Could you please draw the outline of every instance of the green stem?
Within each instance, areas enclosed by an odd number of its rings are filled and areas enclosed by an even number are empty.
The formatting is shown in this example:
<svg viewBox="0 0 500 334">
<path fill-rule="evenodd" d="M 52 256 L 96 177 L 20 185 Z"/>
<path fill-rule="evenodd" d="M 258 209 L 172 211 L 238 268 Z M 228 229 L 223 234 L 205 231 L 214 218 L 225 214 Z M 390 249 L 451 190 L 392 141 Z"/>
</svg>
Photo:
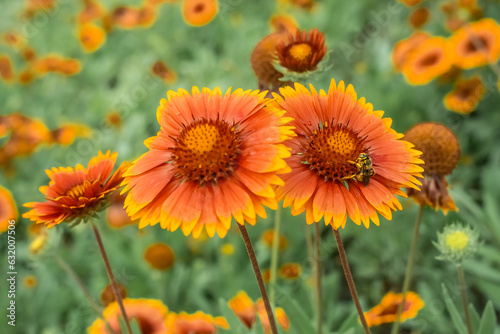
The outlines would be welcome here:
<svg viewBox="0 0 500 334">
<path fill-rule="evenodd" d="M 469 334 L 473 334 L 468 306 L 468 301 L 466 287 L 464 270 L 461 264 L 457 266 L 458 274 L 459 285 L 461 293 L 465 316 L 468 332 Z"/>
<path fill-rule="evenodd" d="M 236 224 L 239 228 L 249 256 L 255 275 L 261 294 L 265 307 L 269 322 L 271 328 L 272 334 L 278 334 L 278 333 L 272 309 L 267 293 L 258 263 L 252 244 L 245 226 L 238 223 Z"/>
<path fill-rule="evenodd" d="M 127 329 L 129 334 L 133 334 L 130 324 L 122 299 L 121 294 L 118 289 L 117 283 L 114 276 L 106 253 L 104 248 L 100 234 L 96 226 L 92 223 L 93 230 L 105 265 L 108 276 L 110 280 L 112 289 L 115 296 L 115 299 L 119 306 L 122 315 L 125 321 Z"/>
<path fill-rule="evenodd" d="M 271 259 L 270 278 L 270 300 L 274 305 L 275 298 L 274 300 L 275 294 L 275 286 L 277 277 L 277 273 L 278 261 L 280 233 L 281 217 L 281 211 L 282 211 L 279 205 L 278 208 L 275 212 L 274 221 L 275 219 L 273 238 Z"/>
<path fill-rule="evenodd" d="M 316 231 L 315 236 L 315 242 L 316 254 L 315 253 L 316 260 L 316 284 L 317 300 L 318 322 L 318 326 L 317 333 L 322 334 L 322 263 L 320 247 L 321 236 L 320 231 L 319 223 L 315 223 L 315 227 Z"/>
<path fill-rule="evenodd" d="M 366 334 L 371 334 L 370 330 L 368 326 L 363 312 L 361 307 L 355 285 L 353 278 L 346 255 L 342 240 L 339 231 L 333 227 L 334 234 L 336 239 L 340 259 L 341 263 L 348 285 L 352 298 L 355 304 L 357 310 L 364 330 Z"/>
<path fill-rule="evenodd" d="M 397 319 L 392 328 L 391 334 L 397 334 L 401 320 L 401 316 L 405 303 L 406 295 L 408 291 L 410 284 L 416 256 L 418 246 L 419 232 L 424 205 L 421 205 L 418 212 L 414 226 L 412 241 L 409 257 L 406 269 L 405 277 L 402 290 L 402 294 L 403 298 L 401 303 L 399 304 L 397 314 Z"/>
</svg>

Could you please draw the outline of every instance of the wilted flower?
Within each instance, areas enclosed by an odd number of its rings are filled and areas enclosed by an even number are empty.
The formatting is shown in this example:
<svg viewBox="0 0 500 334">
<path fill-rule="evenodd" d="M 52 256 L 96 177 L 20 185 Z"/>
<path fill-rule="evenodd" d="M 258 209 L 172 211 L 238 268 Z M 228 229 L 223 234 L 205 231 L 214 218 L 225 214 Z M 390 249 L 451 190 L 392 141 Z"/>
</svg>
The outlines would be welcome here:
<svg viewBox="0 0 500 334">
<path fill-rule="evenodd" d="M 437 123 L 425 122 L 416 125 L 406 132 L 404 139 L 415 145 L 415 148 L 422 152 L 422 158 L 425 162 L 421 189 L 408 189 L 408 195 L 412 197 L 421 205 L 427 204 L 436 210 L 442 209 L 445 214 L 450 210 L 458 211 L 451 196 L 448 193 L 445 176 L 451 174 L 459 160 L 460 156 L 460 149 L 458 140 L 451 130 L 443 125 Z"/>
<path fill-rule="evenodd" d="M 463 259 L 469 257 L 475 253 L 479 245 L 479 232 L 470 228 L 470 226 L 455 223 L 445 227 L 442 233 L 438 233 L 438 242 L 433 242 L 434 244 L 441 254 L 436 258 L 439 260 L 447 260 L 459 265 Z"/>
</svg>

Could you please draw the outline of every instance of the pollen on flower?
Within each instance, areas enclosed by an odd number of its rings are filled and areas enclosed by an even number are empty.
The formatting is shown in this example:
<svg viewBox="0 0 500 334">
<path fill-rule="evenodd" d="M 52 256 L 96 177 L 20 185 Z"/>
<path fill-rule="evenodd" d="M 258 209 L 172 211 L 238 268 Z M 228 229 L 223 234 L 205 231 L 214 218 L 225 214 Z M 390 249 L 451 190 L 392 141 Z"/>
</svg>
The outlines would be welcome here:
<svg viewBox="0 0 500 334">
<path fill-rule="evenodd" d="M 467 234 L 463 231 L 456 231 L 446 235 L 446 245 L 453 251 L 463 251 L 467 246 L 469 242 L 469 238 Z"/>
<path fill-rule="evenodd" d="M 311 48 L 308 44 L 304 43 L 300 43 L 292 46 L 289 51 L 290 55 L 294 58 L 300 61 L 302 61 L 311 56 L 312 49 Z"/>
</svg>

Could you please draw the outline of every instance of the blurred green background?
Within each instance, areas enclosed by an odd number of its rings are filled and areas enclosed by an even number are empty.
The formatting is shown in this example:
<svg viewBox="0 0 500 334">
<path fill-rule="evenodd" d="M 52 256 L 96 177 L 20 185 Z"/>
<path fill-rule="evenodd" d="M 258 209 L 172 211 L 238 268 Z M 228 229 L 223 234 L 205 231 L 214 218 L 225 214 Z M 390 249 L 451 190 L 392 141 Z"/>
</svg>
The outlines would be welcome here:
<svg viewBox="0 0 500 334">
<path fill-rule="evenodd" d="M 311 11 L 273 1 L 220 0 L 220 12 L 212 22 L 202 27 L 192 27 L 184 23 L 178 2 L 162 4 L 153 27 L 128 30 L 112 29 L 100 50 L 85 54 L 77 38 L 76 17 L 83 7 L 80 1 L 60 0 L 54 9 L 40 13 L 30 20 L 22 17 L 24 1 L 0 0 L 0 32 L 16 31 L 26 36 L 29 44 L 39 56 L 54 53 L 81 60 L 82 72 L 69 77 L 51 73 L 26 85 L 0 82 L 0 116 L 17 112 L 42 120 L 51 130 L 67 122 L 86 124 L 93 130 L 89 138 L 77 138 L 71 146 L 40 146 L 34 154 L 14 160 L 14 173 L 0 172 L 0 184 L 12 192 L 21 213 L 27 212 L 22 203 L 44 199 L 37 187 L 48 183 L 45 168 L 84 164 L 99 151 L 113 150 L 119 153 L 118 161 L 132 160 L 147 151 L 142 142 L 159 130 L 155 114 L 160 98 L 166 97 L 166 90 L 196 86 L 254 89 L 258 86 L 249 61 L 254 46 L 271 31 L 269 20 L 274 13 L 286 13 L 294 17 L 302 29 L 317 28 L 325 34 L 330 67 L 314 79 L 314 87 L 327 89 L 331 78 L 353 84 L 357 93 L 393 119 L 393 128 L 402 133 L 422 120 L 440 122 L 454 131 L 461 145 L 462 160 L 448 180 L 451 194 L 460 210 L 445 215 L 427 208 L 424 212 L 418 258 L 411 289 L 419 294 L 426 304 L 417 317 L 401 325 L 405 333 L 456 333 L 443 298 L 441 283 L 445 283 L 457 308 L 462 311 L 454 266 L 434 259 L 439 254 L 431 243 L 446 224 L 456 221 L 467 222 L 478 229 L 484 242 L 475 258 L 465 262 L 470 302 L 481 312 L 490 299 L 499 313 L 500 305 L 500 98 L 495 74 L 487 67 L 472 70 L 482 75 L 487 88 L 486 97 L 471 115 L 460 115 L 445 109 L 441 99 L 452 87 L 434 82 L 424 86 L 411 86 L 391 67 L 390 54 L 394 44 L 413 33 L 407 19 L 412 10 L 396 0 L 318 1 Z M 222 240 L 217 238 L 197 242 L 179 232 L 172 233 L 155 226 L 138 231 L 134 225 L 117 230 L 107 225 L 104 212 L 100 223 L 105 245 L 118 280 L 126 286 L 129 298 L 160 298 L 171 310 L 193 312 L 200 310 L 213 315 L 223 315 L 218 298 L 229 299 L 244 289 L 254 301 L 259 295 L 241 238 L 235 231 Z M 90 227 L 83 224 L 71 229 L 63 225 L 51 228 L 48 249 L 40 255 L 30 255 L 27 219 L 21 219 L 17 227 L 17 307 L 16 328 L 8 327 L 4 315 L 0 323 L 0 333 L 36 334 L 83 333 L 96 317 L 73 282 L 53 260 L 50 252 L 57 252 L 75 269 L 96 299 L 108 282 Z M 342 233 L 364 311 L 378 304 L 385 292 L 401 290 L 414 220 L 419 207 L 411 200 L 401 199 L 404 210 L 394 213 L 392 221 L 381 220 L 381 227 L 371 226 L 368 230 L 348 222 Z M 304 268 L 299 280 L 279 280 L 278 303 L 291 318 L 291 333 L 308 334 L 297 329 L 295 322 L 305 320 L 315 324 L 313 271 L 309 262 L 304 231 L 313 231 L 302 216 L 294 217 L 285 208 L 282 229 L 289 246 L 280 253 L 280 263 L 297 262 Z M 355 312 L 340 265 L 334 239 L 330 229 L 324 228 L 323 234 L 325 327 L 332 333 L 339 331 L 345 320 Z M 150 244 L 161 241 L 169 244 L 177 256 L 172 270 L 156 273 L 143 259 L 143 253 Z M 263 269 L 270 267 L 270 250 L 259 238 L 263 231 L 272 228 L 273 213 L 269 211 L 269 218 L 248 229 Z M 422 4 L 431 9 L 431 19 L 423 29 L 437 35 L 449 36 L 440 7 L 444 1 L 426 1 Z M 166 84 L 151 72 L 152 65 L 160 60 L 178 75 L 175 82 Z M 2 44 L 0 54 L 10 55 L 16 73 L 26 65 L 18 52 Z M 500 19 L 499 1 L 478 1 L 486 16 Z M 141 5 L 137 0 L 102 0 L 104 7 L 110 9 L 123 5 Z M 118 112 L 123 121 L 121 128 L 110 126 L 105 119 L 111 110 Z M 6 272 L 6 237 L 4 233 L 0 238 L 2 278 Z M 1 309 L 6 307 L 6 280 L 1 278 Z M 23 278 L 34 275 L 38 282 L 34 288 L 23 286 Z M 235 246 L 234 254 L 222 255 L 221 246 L 227 243 Z M 372 327 L 373 333 L 388 333 L 391 326 Z M 300 305 L 304 318 L 290 299 Z"/>
</svg>

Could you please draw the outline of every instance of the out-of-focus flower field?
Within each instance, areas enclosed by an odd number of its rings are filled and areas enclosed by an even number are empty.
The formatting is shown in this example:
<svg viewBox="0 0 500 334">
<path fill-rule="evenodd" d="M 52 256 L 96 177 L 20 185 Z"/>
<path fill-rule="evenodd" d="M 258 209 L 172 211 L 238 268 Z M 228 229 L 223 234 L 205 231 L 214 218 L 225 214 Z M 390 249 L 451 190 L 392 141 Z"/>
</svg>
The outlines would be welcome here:
<svg viewBox="0 0 500 334">
<path fill-rule="evenodd" d="M 97 329 L 97 315 L 87 297 L 93 299 L 106 318 L 114 304 L 115 314 L 120 314 L 91 225 L 98 227 L 115 277 L 142 333 L 271 333 L 263 302 L 253 305 L 261 296 L 236 219 L 252 220 L 251 213 L 237 213 L 214 194 L 215 203 L 230 211 L 231 226 L 223 238 L 200 227 L 199 231 L 183 222 L 176 231 L 162 230 L 163 223 L 140 228 L 139 186 L 147 190 L 163 180 L 162 174 L 139 185 L 141 165 L 128 166 L 152 148 L 145 147 L 145 140 L 169 128 L 162 114 L 168 90 L 220 87 L 223 95 L 230 86 L 236 99 L 245 95 L 235 90 L 273 90 L 263 108 L 287 109 L 296 97 L 276 86 L 293 86 L 292 80 L 328 93 L 331 81 L 351 83 L 359 99 L 363 97 L 393 122 L 384 121 L 388 133 L 402 133 L 422 122 L 441 123 L 458 138 L 457 167 L 432 150 L 440 145 L 452 151 L 454 137 L 433 144 L 442 133 L 416 134 L 413 138 L 427 142 L 428 152 L 408 138 L 424 155 L 410 159 L 408 151 L 387 146 L 371 153 L 374 173 L 365 185 L 352 174 L 334 182 L 321 171 L 322 180 L 353 191 L 359 187 L 372 221 L 365 229 L 361 203 L 342 204 L 345 227 L 340 230 L 361 305 L 373 333 L 391 333 L 401 301 L 389 293 L 401 294 L 417 216 L 422 208 L 414 266 L 399 333 L 469 334 L 459 278 L 463 267 L 472 333 L 479 334 L 500 334 L 500 300 L 500 95 L 499 90 L 500 2 L 492 0 L 357 1 L 271 0 L 168 1 L 156 0 L 2 0 L 0 7 L 0 296 L 0 333 L 14 334 L 111 333 L 103 321 Z M 322 333 L 364 333 L 344 275 L 333 229 L 344 223 L 326 209 L 310 208 L 295 216 L 289 207 L 274 210 L 263 194 L 254 195 L 266 205 L 267 220 L 258 216 L 254 226 L 245 223 L 273 306 L 279 333 L 302 334 L 318 333 L 318 309 L 322 309 Z M 79 225 L 65 218 L 53 224 L 27 212 L 31 210 L 25 203 L 55 200 L 55 196 L 39 192 L 60 179 L 49 180 L 45 169 L 82 165 L 106 151 L 117 152 L 116 163 L 105 175 L 129 169 L 117 184 L 96 184 L 105 201 L 86 211 Z M 327 52 L 303 74 L 283 59 L 284 48 L 297 29 L 322 33 Z M 381 165 L 387 155 L 409 167 L 404 172 L 415 177 L 428 166 L 452 164 L 447 176 L 427 170 L 429 180 L 425 197 L 414 191 L 404 198 L 411 179 L 389 179 L 401 171 Z M 278 85 L 256 77 L 262 58 L 252 57 L 253 49 L 270 34 L 280 41 L 263 46 L 271 60 L 263 73 L 283 73 Z M 368 188 L 387 186 L 374 194 L 397 195 L 401 208 L 365 194 Z M 122 182 L 130 190 L 129 210 L 138 215 L 133 222 L 123 210 L 124 198 L 117 190 Z M 317 308 L 317 241 L 322 268 L 321 307 Z M 323 51 L 312 42 L 291 55 L 298 59 Z M 282 194 L 290 205 L 292 197 L 279 183 L 270 184 L 270 194 Z M 15 327 L 9 317 L 11 301 L 15 301 Z M 277 213 L 281 218 L 279 238 L 274 233 Z M 11 293 L 10 272 L 15 272 L 15 297 Z M 345 164 L 355 172 L 361 171 L 353 159 Z M 476 33 L 462 50 L 459 40 Z M 477 53 L 475 62 L 466 60 L 465 52 Z M 77 200 L 90 195 L 84 190 L 73 196 Z M 176 159 L 189 159 L 188 153 L 177 153 Z M 329 128 L 324 122 L 316 126 L 319 132 Z M 319 140 L 304 148 L 314 151 Z M 205 153 L 213 146 L 194 148 Z M 134 305 L 132 299 L 151 299 Z M 319 240 L 314 233 L 319 219 Z M 77 210 L 67 202 L 64 210 Z M 227 176 L 210 179 L 214 184 Z M 308 104 L 302 99 L 296 110 Z M 178 201 L 197 201 L 195 196 Z M 412 43 L 400 43 L 412 36 Z M 312 117 L 308 108 L 303 117 Z"/>
</svg>

